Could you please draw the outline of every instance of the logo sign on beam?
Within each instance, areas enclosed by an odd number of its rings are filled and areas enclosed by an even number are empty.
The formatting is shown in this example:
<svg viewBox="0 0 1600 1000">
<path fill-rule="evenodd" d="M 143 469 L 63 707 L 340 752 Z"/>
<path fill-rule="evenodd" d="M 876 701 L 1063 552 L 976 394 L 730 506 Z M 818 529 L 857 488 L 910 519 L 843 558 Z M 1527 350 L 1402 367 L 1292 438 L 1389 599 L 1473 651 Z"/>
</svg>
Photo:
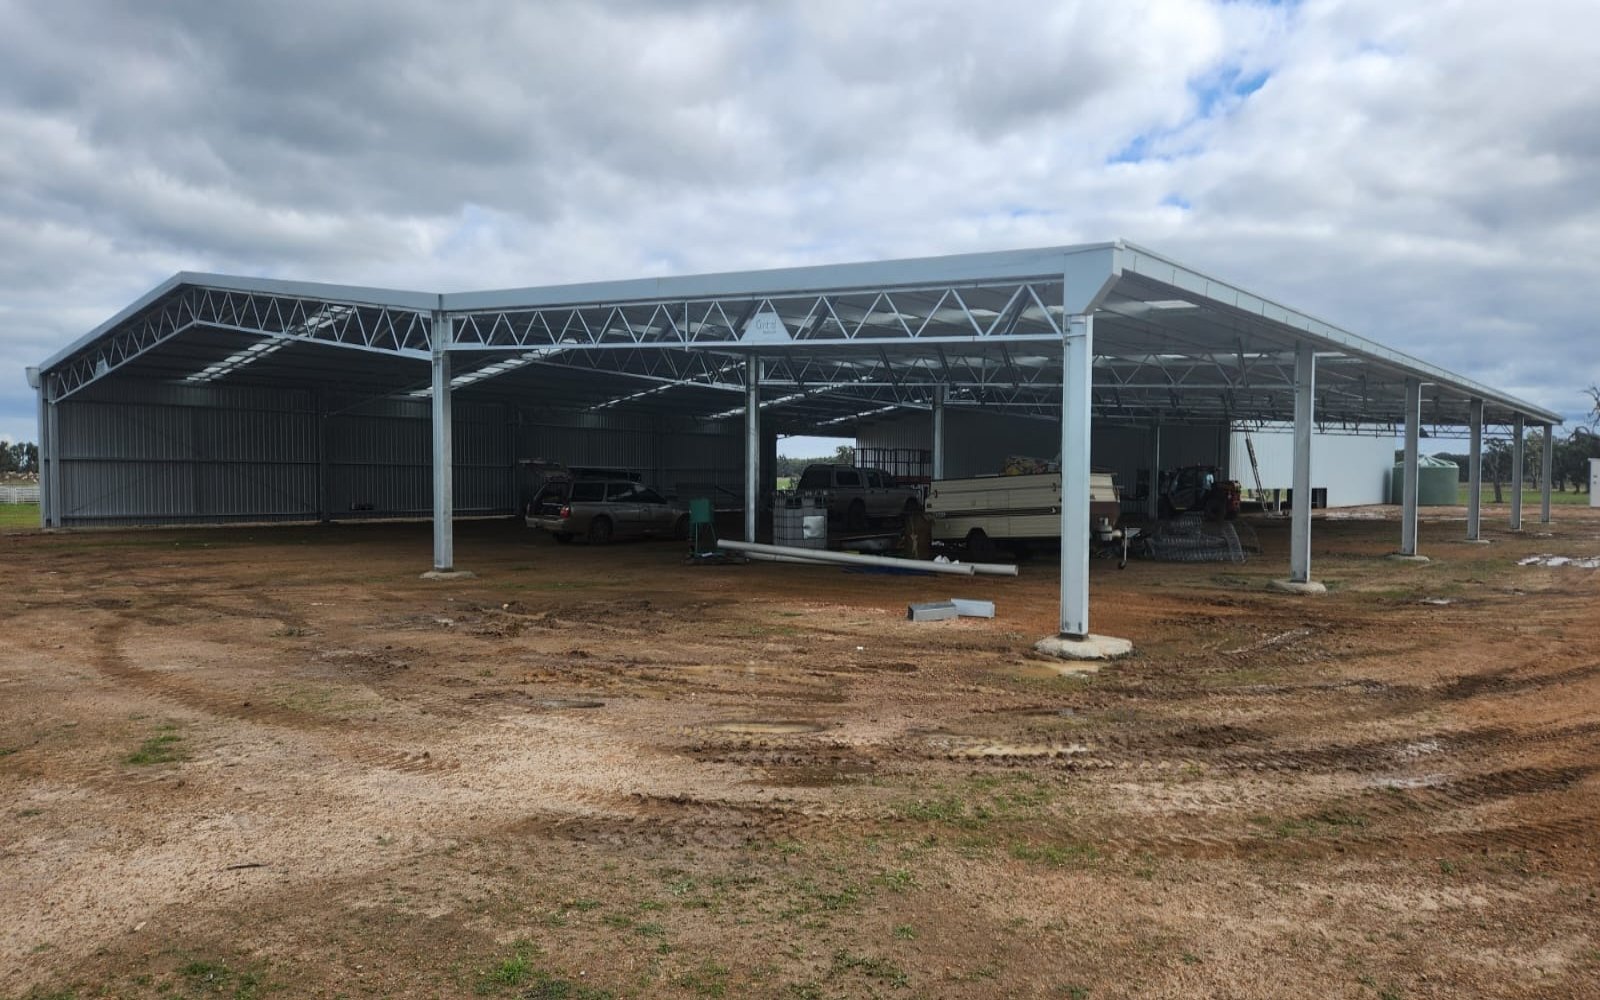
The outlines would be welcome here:
<svg viewBox="0 0 1600 1000">
<path fill-rule="evenodd" d="M 780 316 L 775 311 L 763 310 L 754 314 L 747 323 L 740 339 L 743 344 L 787 344 L 793 341 Z"/>
</svg>

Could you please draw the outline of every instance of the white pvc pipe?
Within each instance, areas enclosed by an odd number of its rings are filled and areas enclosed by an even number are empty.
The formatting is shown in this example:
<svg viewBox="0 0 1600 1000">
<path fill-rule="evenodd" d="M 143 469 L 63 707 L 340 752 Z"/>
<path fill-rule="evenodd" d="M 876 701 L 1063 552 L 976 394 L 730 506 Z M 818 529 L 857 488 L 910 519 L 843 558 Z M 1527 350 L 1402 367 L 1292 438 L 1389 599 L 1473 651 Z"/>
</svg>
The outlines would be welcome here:
<svg viewBox="0 0 1600 1000">
<path fill-rule="evenodd" d="M 718 547 L 748 554 L 780 556 L 828 564 L 872 566 L 955 575 L 973 576 L 977 571 L 974 563 L 942 563 L 886 557 L 861 555 L 821 550 L 743 542 L 719 539 Z"/>
<path fill-rule="evenodd" d="M 754 560 L 828 567 L 838 564 L 812 559 L 799 557 L 758 552 L 743 552 L 743 556 L 748 559 Z"/>
</svg>

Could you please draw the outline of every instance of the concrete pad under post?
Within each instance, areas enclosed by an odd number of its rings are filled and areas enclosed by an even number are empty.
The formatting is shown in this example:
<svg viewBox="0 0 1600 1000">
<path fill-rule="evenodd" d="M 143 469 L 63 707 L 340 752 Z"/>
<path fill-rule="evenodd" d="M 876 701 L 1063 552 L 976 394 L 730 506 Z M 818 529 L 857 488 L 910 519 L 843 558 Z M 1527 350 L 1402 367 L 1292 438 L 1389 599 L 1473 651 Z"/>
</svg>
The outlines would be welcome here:
<svg viewBox="0 0 1600 1000">
<path fill-rule="evenodd" d="M 1430 562 L 1430 557 L 1418 554 L 1410 554 L 1402 552 L 1389 553 L 1386 558 L 1393 561 L 1421 564 Z"/>
<path fill-rule="evenodd" d="M 470 571 L 460 570 L 430 570 L 420 574 L 420 578 L 427 580 L 440 581 L 466 580 L 476 578 L 476 574 Z"/>
<path fill-rule="evenodd" d="M 1297 595 L 1318 595 L 1326 593 L 1326 586 L 1320 581 L 1272 580 L 1267 584 L 1267 589 L 1276 592 Z"/>
<path fill-rule="evenodd" d="M 1081 636 L 1059 634 L 1039 640 L 1033 647 L 1036 652 L 1064 660 L 1089 661 L 1117 659 L 1132 654 L 1133 643 L 1128 639 L 1092 634 Z"/>
</svg>

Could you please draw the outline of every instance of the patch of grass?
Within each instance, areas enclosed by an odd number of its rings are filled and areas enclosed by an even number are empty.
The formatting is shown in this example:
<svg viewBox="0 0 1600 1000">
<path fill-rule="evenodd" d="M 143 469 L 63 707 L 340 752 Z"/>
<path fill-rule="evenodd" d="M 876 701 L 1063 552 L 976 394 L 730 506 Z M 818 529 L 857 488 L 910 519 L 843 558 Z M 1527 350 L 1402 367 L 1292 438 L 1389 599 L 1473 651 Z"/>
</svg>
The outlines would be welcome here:
<svg viewBox="0 0 1600 1000">
<path fill-rule="evenodd" d="M 487 970 L 482 976 L 476 988 L 476 992 L 481 995 L 498 992 L 504 988 L 519 986 L 537 974 L 531 963 L 531 958 L 537 949 L 529 942 L 522 939 L 513 944 L 512 954 Z"/>
<path fill-rule="evenodd" d="M 896 869 L 880 873 L 876 878 L 879 883 L 889 888 L 892 892 L 903 893 L 914 887 L 917 883 L 912 873 L 906 869 Z"/>
<path fill-rule="evenodd" d="M 897 925 L 893 930 L 894 938 L 901 940 L 912 940 L 917 939 L 918 935 L 913 925 Z"/>
<path fill-rule="evenodd" d="M 1024 842 L 1016 842 L 1010 845 L 1010 856 L 1019 860 L 1044 863 L 1054 867 L 1065 867 L 1078 868 L 1092 866 L 1100 860 L 1101 855 L 1097 847 L 1090 843 L 1078 841 L 1068 841 L 1061 843 L 1035 844 Z"/>
<path fill-rule="evenodd" d="M 3 758 L 19 752 L 20 747 L 0 747 L 0 758 Z"/>
<path fill-rule="evenodd" d="M 979 830 L 994 823 L 1033 818 L 1043 813 L 1052 801 L 1053 791 L 1048 785 L 1029 775 L 1018 775 L 1006 778 L 984 777 L 970 779 L 964 788 L 931 797 L 899 802 L 891 807 L 898 818 L 909 821 L 947 825 L 966 830 Z"/>
<path fill-rule="evenodd" d="M 696 968 L 680 974 L 673 979 L 674 985 L 690 990 L 701 996 L 714 997 L 723 997 L 727 995 L 728 980 L 730 976 L 730 968 L 708 959 Z"/>
<path fill-rule="evenodd" d="M 41 527 L 40 518 L 40 505 L 36 503 L 18 503 L 14 504 L 0 504 L 0 530 L 11 530 Z"/>
<path fill-rule="evenodd" d="M 897 988 L 909 988 L 909 978 L 906 972 L 888 960 L 874 956 L 856 955 L 842 949 L 834 953 L 832 967 L 834 973 L 852 971 L 880 981 Z"/>
<path fill-rule="evenodd" d="M 145 740 L 135 752 L 124 759 L 127 764 L 140 766 L 170 763 L 182 760 L 184 756 L 181 745 L 183 738 L 172 731 L 163 731 Z"/>
<path fill-rule="evenodd" d="M 520 995 L 525 1000 L 612 1000 L 616 995 L 608 990 L 576 983 L 570 980 L 556 977 L 542 971 L 535 971 L 529 988 Z"/>
<path fill-rule="evenodd" d="M 259 976 L 253 972 L 237 972 L 221 962 L 194 960 L 184 965 L 178 971 L 188 990 L 203 995 L 228 996 L 236 1000 L 258 1000 L 265 988 Z"/>
</svg>

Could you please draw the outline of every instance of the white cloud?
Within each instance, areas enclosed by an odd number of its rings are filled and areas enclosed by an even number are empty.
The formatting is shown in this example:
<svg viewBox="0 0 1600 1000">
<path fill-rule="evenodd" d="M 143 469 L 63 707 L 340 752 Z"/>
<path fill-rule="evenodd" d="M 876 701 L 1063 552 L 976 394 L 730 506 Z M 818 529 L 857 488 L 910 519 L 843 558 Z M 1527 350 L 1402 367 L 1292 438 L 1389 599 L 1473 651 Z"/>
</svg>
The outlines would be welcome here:
<svg viewBox="0 0 1600 1000">
<path fill-rule="evenodd" d="M 1287 5 L 1203 2 L 788 3 L 326 4 L 34 4 L 0 1 L 0 240 L 0 363 L 19 375 L 0 382 L 0 425 L 28 425 L 34 406 L 19 373 L 177 269 L 233 271 L 363 283 L 456 289 L 1128 238 L 1397 346 L 1571 414 L 1600 370 L 1588 299 L 1599 275 L 1600 62 L 1591 57 L 1600 11 L 1590 0 L 1404 5 L 1375 1 Z"/>
</svg>

